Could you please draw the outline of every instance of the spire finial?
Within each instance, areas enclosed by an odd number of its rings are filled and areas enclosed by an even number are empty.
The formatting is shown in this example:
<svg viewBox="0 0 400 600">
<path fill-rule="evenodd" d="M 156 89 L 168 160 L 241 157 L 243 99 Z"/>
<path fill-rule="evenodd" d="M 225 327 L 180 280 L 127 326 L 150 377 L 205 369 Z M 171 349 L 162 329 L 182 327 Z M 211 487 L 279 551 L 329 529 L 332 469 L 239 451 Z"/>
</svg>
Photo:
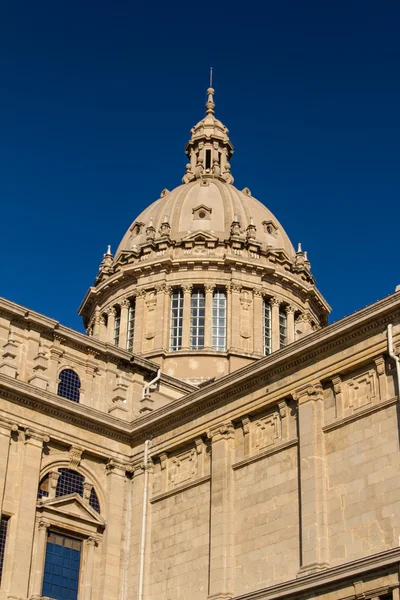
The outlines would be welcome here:
<svg viewBox="0 0 400 600">
<path fill-rule="evenodd" d="M 212 72 L 213 70 L 211 66 L 210 69 L 210 86 L 207 90 L 208 99 L 205 106 L 206 106 L 206 114 L 209 115 L 214 115 L 215 104 L 213 99 L 213 95 L 215 91 L 212 86 Z"/>
</svg>

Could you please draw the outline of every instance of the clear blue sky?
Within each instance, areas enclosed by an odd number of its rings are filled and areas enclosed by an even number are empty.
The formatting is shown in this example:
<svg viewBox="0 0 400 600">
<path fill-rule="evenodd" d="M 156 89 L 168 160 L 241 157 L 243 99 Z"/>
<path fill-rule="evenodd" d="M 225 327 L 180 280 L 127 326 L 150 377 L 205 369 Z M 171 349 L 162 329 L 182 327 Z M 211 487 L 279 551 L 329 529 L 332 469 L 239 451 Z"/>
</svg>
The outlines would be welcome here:
<svg viewBox="0 0 400 600">
<path fill-rule="evenodd" d="M 299 240 L 308 252 L 319 289 L 334 309 L 330 320 L 336 320 L 392 292 L 400 281 L 399 257 L 400 71 L 400 2 L 303 0 L 251 2 L 142 2 L 116 0 L 36 2 L 3 0 L 0 4 L 0 176 L 1 226 L 0 295 L 81 330 L 77 309 L 93 279 L 108 242 L 114 250 L 126 229 L 144 207 L 156 199 L 162 189 L 179 186 L 186 162 L 183 150 L 191 127 L 203 116 L 209 65 L 214 66 L 217 115 L 229 128 L 235 151 L 231 167 L 239 190 L 246 186 L 275 213 L 296 245 Z"/>
</svg>

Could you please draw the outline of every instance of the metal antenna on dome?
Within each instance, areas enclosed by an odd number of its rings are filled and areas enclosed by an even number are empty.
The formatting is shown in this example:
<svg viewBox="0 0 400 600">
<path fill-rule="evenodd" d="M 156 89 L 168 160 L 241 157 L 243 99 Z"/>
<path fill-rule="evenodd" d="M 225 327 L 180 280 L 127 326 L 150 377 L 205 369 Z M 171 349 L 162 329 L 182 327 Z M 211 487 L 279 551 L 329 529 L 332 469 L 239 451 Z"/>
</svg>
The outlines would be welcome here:
<svg viewBox="0 0 400 600">
<path fill-rule="evenodd" d="M 210 86 L 208 87 L 212 88 L 212 83 L 213 73 L 213 69 L 214 68 L 210 67 Z"/>
</svg>

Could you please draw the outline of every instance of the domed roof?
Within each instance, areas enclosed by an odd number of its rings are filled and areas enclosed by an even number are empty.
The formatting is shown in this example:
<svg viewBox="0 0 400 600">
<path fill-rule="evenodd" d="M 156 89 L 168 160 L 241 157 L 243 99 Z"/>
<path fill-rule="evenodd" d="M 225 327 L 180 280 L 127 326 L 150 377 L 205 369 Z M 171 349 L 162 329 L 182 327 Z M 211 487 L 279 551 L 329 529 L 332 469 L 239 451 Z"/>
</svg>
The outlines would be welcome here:
<svg viewBox="0 0 400 600">
<path fill-rule="evenodd" d="M 170 192 L 165 190 L 160 198 L 144 210 L 132 224 L 120 243 L 116 256 L 122 251 L 137 250 L 147 240 L 146 229 L 151 226 L 159 233 L 162 223 L 170 224 L 170 239 L 179 242 L 192 233 L 201 231 L 211 234 L 221 241 L 228 240 L 232 232 L 232 224 L 237 223 L 237 233 L 245 234 L 249 227 L 253 230 L 255 239 L 265 248 L 284 249 L 291 260 L 295 257 L 295 251 L 285 231 L 273 214 L 260 202 L 252 197 L 247 187 L 242 192 L 232 185 L 211 176 L 203 176 L 202 178 L 179 186 Z"/>
</svg>

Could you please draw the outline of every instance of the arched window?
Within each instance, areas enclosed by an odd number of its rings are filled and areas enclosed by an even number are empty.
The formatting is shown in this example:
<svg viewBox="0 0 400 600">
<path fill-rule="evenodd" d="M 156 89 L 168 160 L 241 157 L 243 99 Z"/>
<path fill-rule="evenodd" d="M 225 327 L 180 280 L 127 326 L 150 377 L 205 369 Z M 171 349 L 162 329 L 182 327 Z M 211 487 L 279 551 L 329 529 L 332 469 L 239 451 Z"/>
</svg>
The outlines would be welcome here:
<svg viewBox="0 0 400 600">
<path fill-rule="evenodd" d="M 56 497 L 67 495 L 73 493 L 77 493 L 81 496 L 83 496 L 83 489 L 84 477 L 79 473 L 70 469 L 60 468 L 59 471 L 60 475 L 57 483 L 56 492 Z"/>
<path fill-rule="evenodd" d="M 80 380 L 78 375 L 71 369 L 65 369 L 60 372 L 59 377 L 59 381 L 57 394 L 62 397 L 69 399 L 75 402 L 79 402 L 80 392 Z"/>
<path fill-rule="evenodd" d="M 60 468 L 58 471 L 59 475 L 55 492 L 55 497 L 60 497 L 74 493 L 76 493 L 82 497 L 84 497 L 85 479 L 79 472 L 66 468 Z M 44 477 L 40 483 L 38 491 L 38 499 L 49 498 L 49 474 Z M 95 490 L 90 484 L 86 494 L 90 489 L 89 500 L 89 505 L 100 514 L 100 504 Z"/>
</svg>

